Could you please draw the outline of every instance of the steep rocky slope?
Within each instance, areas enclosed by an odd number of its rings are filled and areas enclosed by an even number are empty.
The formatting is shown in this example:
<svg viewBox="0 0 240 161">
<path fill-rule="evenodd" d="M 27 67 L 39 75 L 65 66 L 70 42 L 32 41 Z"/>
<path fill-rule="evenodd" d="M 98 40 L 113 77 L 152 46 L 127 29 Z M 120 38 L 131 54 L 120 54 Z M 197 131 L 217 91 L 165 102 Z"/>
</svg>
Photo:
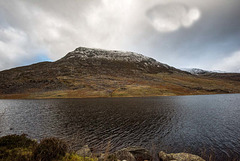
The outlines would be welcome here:
<svg viewBox="0 0 240 161">
<path fill-rule="evenodd" d="M 145 56 L 131 52 L 111 51 L 99 49 L 84 48 L 80 47 L 69 53 L 64 57 L 54 62 L 44 62 L 22 67 L 20 67 L 0 72 L 0 98 L 58 98 L 65 97 L 69 98 L 78 97 L 101 97 L 124 96 L 146 96 L 169 95 L 203 94 L 222 93 L 240 93 L 240 83 L 238 79 L 228 79 L 227 74 L 224 78 L 211 76 L 196 76 L 184 71 L 172 67 Z M 239 79 L 239 74 L 236 75 Z"/>
</svg>

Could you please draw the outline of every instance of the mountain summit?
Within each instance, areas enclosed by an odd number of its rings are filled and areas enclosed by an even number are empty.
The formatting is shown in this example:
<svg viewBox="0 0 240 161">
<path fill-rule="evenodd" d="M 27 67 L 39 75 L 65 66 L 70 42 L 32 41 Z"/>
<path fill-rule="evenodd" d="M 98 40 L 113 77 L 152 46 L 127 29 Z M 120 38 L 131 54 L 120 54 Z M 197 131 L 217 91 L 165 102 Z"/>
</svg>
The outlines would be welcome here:
<svg viewBox="0 0 240 161">
<path fill-rule="evenodd" d="M 160 63 L 151 58 L 147 57 L 143 55 L 132 52 L 128 52 L 112 50 L 94 49 L 92 48 L 80 47 L 69 53 L 64 57 L 61 59 L 73 59 L 78 58 L 84 60 L 89 59 L 87 58 L 98 59 L 105 59 L 113 61 L 122 61 L 138 63 L 143 61 L 147 62 L 151 62 L 152 64 L 156 64 Z"/>
<path fill-rule="evenodd" d="M 240 82 L 239 75 L 234 75 L 234 79 L 230 79 L 226 74 L 222 77 L 214 75 L 200 76 L 194 75 L 159 62 L 152 58 L 132 52 L 127 52 L 79 47 L 62 58 L 54 62 L 43 62 L 27 66 L 7 70 L 0 72 L 0 98 L 69 98 L 92 97 L 147 96 L 177 95 L 198 94 L 232 93 L 240 93 Z"/>
<path fill-rule="evenodd" d="M 127 52 L 112 50 L 95 49 L 91 48 L 80 47 L 69 53 L 67 55 L 58 61 L 56 62 L 59 63 L 68 62 L 73 64 L 76 66 L 81 66 L 95 68 L 93 67 L 98 67 L 97 71 L 101 73 L 102 72 L 106 73 L 105 69 L 106 70 L 110 73 L 115 73 L 117 69 L 119 73 L 125 72 L 129 73 L 140 72 L 138 73 L 144 72 L 148 73 L 171 72 L 183 72 L 179 70 L 162 63 L 159 62 L 152 58 L 144 56 L 145 55 L 135 53 L 133 52 Z M 93 71 L 88 71 L 91 72 L 95 72 Z"/>
</svg>

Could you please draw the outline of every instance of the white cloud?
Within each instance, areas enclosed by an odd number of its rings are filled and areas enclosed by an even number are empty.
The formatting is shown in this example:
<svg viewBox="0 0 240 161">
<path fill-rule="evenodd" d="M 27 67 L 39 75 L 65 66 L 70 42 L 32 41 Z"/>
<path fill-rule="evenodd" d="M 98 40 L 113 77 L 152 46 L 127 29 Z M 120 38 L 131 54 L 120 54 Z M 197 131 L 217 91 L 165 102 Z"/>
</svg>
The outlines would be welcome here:
<svg viewBox="0 0 240 161">
<path fill-rule="evenodd" d="M 69 52 L 80 46 L 92 47 L 110 49 L 120 49 L 124 50 L 124 45 L 132 41 L 137 30 L 141 30 L 142 29 L 133 27 L 140 22 L 136 18 L 136 14 L 138 14 L 137 1 L 129 0 L 98 0 L 87 2 L 84 0 L 75 1 L 70 3 L 60 0 L 50 0 L 47 4 L 46 2 L 26 0 L 27 1 L 18 1 L 10 0 L 12 5 L 0 0 L 0 6 L 2 5 L 5 10 L 3 11 L 6 16 L 6 23 L 11 27 L 24 32 L 29 37 L 28 41 L 40 48 L 44 48 L 49 58 L 53 60 L 57 60 Z M 14 14 L 9 13 L 14 10 Z M 20 48 L 22 47 L 16 44 Z"/>
<path fill-rule="evenodd" d="M 23 31 L 19 30 L 9 27 L 4 29 L 0 28 L 0 69 L 9 68 L 18 64 L 20 64 L 18 62 L 22 60 L 27 58 L 30 55 L 34 55 L 34 54 L 30 48 L 32 48 L 31 44 L 29 44 L 27 35 Z"/>
<path fill-rule="evenodd" d="M 215 69 L 223 71 L 232 72 L 240 72 L 240 51 L 238 51 L 225 58 L 218 63 L 211 68 L 214 69 Z"/>
<path fill-rule="evenodd" d="M 181 4 L 169 3 L 171 4 L 162 4 L 155 6 L 149 10 L 148 9 L 147 15 L 149 18 L 152 25 L 157 31 L 162 32 L 170 32 L 178 30 L 181 27 L 188 27 L 192 26 L 194 22 L 198 20 L 200 18 L 201 14 L 200 10 L 196 8 L 192 8 L 188 9 L 189 8 Z"/>
</svg>

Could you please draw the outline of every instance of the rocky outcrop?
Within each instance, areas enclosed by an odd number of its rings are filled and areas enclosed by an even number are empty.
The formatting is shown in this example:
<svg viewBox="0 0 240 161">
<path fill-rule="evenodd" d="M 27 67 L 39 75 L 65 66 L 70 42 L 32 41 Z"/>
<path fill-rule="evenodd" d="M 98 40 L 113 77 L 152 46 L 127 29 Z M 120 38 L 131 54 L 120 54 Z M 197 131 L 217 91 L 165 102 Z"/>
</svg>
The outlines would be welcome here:
<svg viewBox="0 0 240 161">
<path fill-rule="evenodd" d="M 84 145 L 81 149 L 76 152 L 77 155 L 84 157 L 88 157 L 92 156 L 92 153 L 89 147 L 87 146 L 89 145 Z"/>
<path fill-rule="evenodd" d="M 117 151 L 109 156 L 112 158 L 116 158 L 118 160 L 135 161 L 151 161 L 153 160 L 151 155 L 149 151 L 143 148 L 139 147 L 129 147 L 127 148 L 122 149 L 118 151 Z"/>
<path fill-rule="evenodd" d="M 164 66 L 165 68 L 169 68 L 171 67 L 167 65 L 159 62 L 152 58 L 145 56 L 144 55 L 132 52 L 128 52 L 122 51 L 110 50 L 96 49 L 90 48 L 80 47 L 69 53 L 64 57 L 62 58 L 63 60 L 70 59 L 86 60 L 89 59 L 105 59 L 111 61 L 122 61 L 136 63 L 144 62 L 146 66 L 149 65 Z"/>
<path fill-rule="evenodd" d="M 206 161 L 200 157 L 199 156 L 187 153 L 172 153 L 168 154 L 162 151 L 159 154 L 160 161 Z"/>
</svg>

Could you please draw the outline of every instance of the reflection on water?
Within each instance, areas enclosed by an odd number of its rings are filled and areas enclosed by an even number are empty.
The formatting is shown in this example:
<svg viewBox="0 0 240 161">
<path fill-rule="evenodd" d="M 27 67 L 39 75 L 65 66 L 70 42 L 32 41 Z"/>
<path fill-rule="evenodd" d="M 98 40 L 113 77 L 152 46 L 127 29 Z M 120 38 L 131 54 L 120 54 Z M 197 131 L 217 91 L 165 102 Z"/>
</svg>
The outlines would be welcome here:
<svg viewBox="0 0 240 161">
<path fill-rule="evenodd" d="M 38 139 L 49 136 L 54 136 L 62 138 L 70 142 L 74 142 L 75 148 L 79 148 L 83 144 L 88 144 L 98 150 L 102 150 L 108 141 L 111 141 L 112 149 L 118 149 L 129 146 L 136 145 L 145 147 L 149 149 L 155 147 L 156 151 L 162 150 L 172 152 L 177 152 L 186 151 L 201 155 L 201 148 L 214 151 L 220 159 L 224 160 L 224 157 L 240 156 L 240 128 L 239 124 L 240 120 L 240 110 L 239 93 L 232 95 L 191 96 L 167 97 L 135 98 L 105 98 L 83 99 L 63 99 L 41 100 L 0 100 L 0 113 L 5 113 L 0 119 L 0 136 L 15 133 L 19 134 L 24 133 L 28 134 L 30 137 Z"/>
</svg>

